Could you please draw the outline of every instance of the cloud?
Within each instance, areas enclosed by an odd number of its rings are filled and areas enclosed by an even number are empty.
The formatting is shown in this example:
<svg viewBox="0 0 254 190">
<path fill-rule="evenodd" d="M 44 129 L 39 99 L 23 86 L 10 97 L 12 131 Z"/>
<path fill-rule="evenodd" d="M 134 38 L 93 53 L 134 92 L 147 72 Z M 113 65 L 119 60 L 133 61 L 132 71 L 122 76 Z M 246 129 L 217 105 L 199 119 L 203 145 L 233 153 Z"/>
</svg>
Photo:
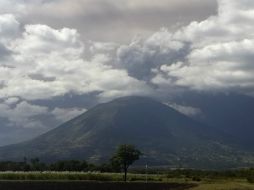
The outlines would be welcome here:
<svg viewBox="0 0 254 190">
<path fill-rule="evenodd" d="M 64 108 L 55 108 L 51 113 L 54 115 L 57 120 L 63 123 L 87 111 L 86 109 L 74 108 L 62 109 Z"/>
<path fill-rule="evenodd" d="M 14 103 L 13 99 L 8 99 L 7 101 L 6 99 L 6 104 L 1 102 L 0 107 L 0 117 L 8 119 L 9 123 L 8 125 L 14 127 L 34 128 L 45 128 L 45 126 L 39 121 L 33 118 L 36 116 L 40 115 L 44 115 L 48 113 L 48 108 L 42 106 L 32 105 L 24 101 L 23 101 L 19 103 L 13 107 L 9 105 Z"/>
<path fill-rule="evenodd" d="M 79 41 L 79 35 L 75 29 L 64 28 L 59 30 L 55 30 L 46 25 L 42 25 L 36 24 L 38 25 L 26 25 L 25 27 L 25 31 L 23 34 L 23 38 L 17 39 L 12 45 L 12 47 L 13 45 L 15 50 L 24 55 L 27 55 L 29 51 L 32 55 L 35 54 L 41 54 L 43 55 L 48 54 L 54 52 L 62 53 L 62 55 L 64 55 L 69 56 L 67 52 L 68 51 L 69 51 L 71 56 L 78 56 L 82 50 L 82 45 Z M 58 50 L 62 48 L 65 48 L 61 51 Z"/>
<path fill-rule="evenodd" d="M 84 111 L 77 105 L 64 106 L 55 104 L 51 106 L 37 103 L 44 101 L 53 101 L 58 98 L 71 96 L 78 97 L 92 96 L 95 103 L 107 101 L 121 96 L 136 95 L 152 96 L 168 98 L 172 94 L 188 90 L 222 92 L 234 92 L 254 95 L 253 61 L 254 57 L 254 5 L 252 1 L 246 0 L 218 0 L 217 16 L 212 8 L 203 9 L 214 15 L 207 18 L 207 13 L 195 11 L 198 15 L 193 15 L 193 10 L 214 5 L 210 0 L 203 1 L 191 0 L 189 9 L 183 6 L 184 1 L 166 0 L 149 4 L 145 1 L 85 0 L 78 0 L 74 2 L 64 0 L 42 1 L 44 0 L 28 1 L 11 0 L 0 2 L 0 22 L 0 103 L 1 117 L 7 118 L 12 125 L 19 125 L 24 127 L 45 126 L 37 117 L 50 116 L 54 124 L 77 115 Z M 198 108 L 186 107 L 172 103 L 171 106 L 177 110 L 188 115 L 194 115 L 199 113 Z M 175 13 L 182 9 L 191 17 L 181 20 Z M 187 22 L 192 21 L 191 23 L 179 29 L 172 29 L 172 21 L 177 22 L 177 28 Z M 136 35 L 130 43 L 120 43 L 125 42 Z M 54 126 L 49 124 L 48 129 Z"/>
<path fill-rule="evenodd" d="M 248 94 L 254 92 L 254 78 L 252 74 L 254 72 L 253 61 L 253 42 L 254 38 L 253 34 L 254 28 L 252 23 L 254 22 L 254 5 L 248 1 L 224 0 L 219 0 L 219 10 L 217 16 L 213 16 L 202 22 L 194 22 L 178 31 L 175 33 L 168 33 L 168 36 L 172 36 L 172 41 L 177 40 L 191 43 L 191 50 L 187 55 L 185 61 L 177 61 L 174 63 L 168 63 L 161 65 L 159 69 L 155 70 L 156 75 L 152 80 L 153 83 L 159 86 L 179 86 L 201 91 L 233 91 Z"/>
<path fill-rule="evenodd" d="M 114 68 L 108 64 L 104 64 L 110 60 L 109 55 L 99 54 L 94 55 L 90 61 L 83 58 L 84 49 L 84 45 L 79 38 L 77 30 L 65 28 L 57 30 L 45 25 L 25 25 L 21 37 L 13 38 L 8 48 L 13 52 L 10 57 L 11 61 L 0 67 L 0 73 L 2 77 L 2 83 L 5 84 L 0 90 L 0 98 L 12 97 L 18 96 L 26 100 L 49 99 L 57 96 L 61 96 L 67 93 L 84 94 L 94 92 L 101 92 L 100 97 L 110 98 L 132 94 L 144 94 L 149 93 L 149 87 L 143 82 L 129 76 L 125 70 Z M 102 48 L 96 42 L 97 50 Z"/>
<path fill-rule="evenodd" d="M 17 104 L 15 103 L 19 102 L 20 99 L 16 97 L 10 97 L 4 101 L 5 104 L 10 105 Z"/>
<path fill-rule="evenodd" d="M 165 103 L 165 105 L 167 105 L 172 108 L 181 113 L 187 116 L 192 117 L 200 116 L 202 114 L 202 110 L 201 109 L 189 106 L 185 106 L 174 103 Z"/>
<path fill-rule="evenodd" d="M 11 53 L 4 45 L 0 44 L 0 61 L 2 61 L 6 59 Z"/>
<path fill-rule="evenodd" d="M 24 13 L 25 11 L 26 6 L 24 1 L 22 0 L 4 0 L 0 1 L 0 11 L 3 15 L 5 12 L 5 14 L 10 13 L 22 13 L 20 12 Z"/>
<path fill-rule="evenodd" d="M 2 40 L 6 40 L 0 49 L 9 51 L 8 61 L 2 61 L 0 68 L 1 79 L 0 98 L 17 97 L 27 101 L 49 99 L 70 94 L 82 95 L 92 93 L 97 93 L 97 97 L 102 101 L 125 95 L 153 95 L 162 90 L 167 93 L 165 89 L 187 88 L 197 90 L 229 90 L 247 92 L 252 91 L 253 85 L 252 69 L 253 51 L 253 35 L 250 31 L 254 31 L 252 20 L 253 5 L 247 1 L 242 3 L 226 0 L 219 0 L 218 14 L 200 22 L 193 22 L 187 26 L 175 32 L 171 32 L 164 28 L 149 37 L 136 37 L 128 45 L 122 45 L 118 43 L 104 42 L 82 41 L 80 35 L 77 30 L 68 28 L 56 29 L 49 26 L 40 24 L 26 25 L 22 26 L 13 15 L 2 15 L 0 21 Z M 59 9 L 63 9 L 70 2 L 62 1 L 37 1 L 33 4 L 26 3 L 26 8 L 40 5 L 48 7 L 55 7 L 56 3 L 61 3 Z M 125 2 L 128 9 L 134 10 L 144 8 L 144 2 L 132 2 Z M 109 1 L 107 5 L 117 9 L 121 9 L 118 3 Z M 162 9 L 166 0 L 155 6 Z M 99 9 L 103 2 L 97 1 L 99 5 L 94 7 Z M 89 4 L 90 1 L 80 1 L 80 3 Z M 74 6 L 75 10 L 79 8 Z M 246 30 L 238 30 L 243 28 Z"/>
<path fill-rule="evenodd" d="M 70 105 L 65 108 L 59 108 L 63 106 L 58 104 L 53 107 L 46 105 L 38 105 L 35 101 L 50 100 L 67 95 L 78 96 L 84 96 L 92 94 L 98 98 L 92 98 L 102 102 L 118 97 L 132 94 L 141 95 L 150 94 L 152 90 L 144 81 L 140 81 L 130 76 L 126 70 L 121 68 L 116 68 L 110 63 L 118 46 L 116 43 L 94 42 L 82 42 L 80 35 L 77 30 L 68 28 L 55 29 L 46 25 L 37 24 L 33 25 L 21 25 L 15 16 L 9 14 L 0 16 L 0 29 L 1 54 L 6 57 L 0 60 L 0 117 L 6 120 L 1 122 L 2 128 L 24 128 L 24 132 L 31 128 L 31 134 L 23 135 L 30 138 L 39 133 L 44 132 L 86 111 L 84 108 L 74 108 Z M 9 132 L 3 131 L 3 132 L 10 136 Z M 16 142 L 18 138 L 12 138 Z"/>
<path fill-rule="evenodd" d="M 3 49 L 3 45 L 8 45 L 8 42 L 13 39 L 13 37 L 17 36 L 19 31 L 20 24 L 19 23 L 16 19 L 14 15 L 10 14 L 2 14 L 4 15 L 0 15 L 0 43 Z"/>
<path fill-rule="evenodd" d="M 160 28 L 165 27 L 175 28 L 181 25 L 187 24 L 193 20 L 202 20 L 215 13 L 216 7 L 216 0 L 189 0 L 188 6 L 185 1 L 173 0 L 161 0 L 157 2 L 149 2 L 142 0 L 137 1 L 135 0 L 121 1 L 111 0 L 77 0 L 73 1 L 65 0 L 32 0 L 1 0 L 0 5 L 0 13 L 10 13 L 15 15 L 20 19 L 22 23 L 42 24 L 50 26 L 54 28 L 61 28 L 65 27 L 72 28 L 77 28 L 83 36 L 83 39 L 89 39 L 99 41 L 107 41 L 128 42 L 135 34 L 149 35 Z"/>
<path fill-rule="evenodd" d="M 117 66 L 126 69 L 130 75 L 134 77 L 142 80 L 146 80 L 150 78 L 152 73 L 152 69 L 157 68 L 161 65 L 165 64 L 165 63 L 169 64 L 179 60 L 181 60 L 185 57 L 189 47 L 187 43 L 182 42 L 173 40 L 167 29 L 163 29 L 146 39 L 139 38 L 135 39 L 128 45 L 124 45 L 119 47 L 117 51 Z"/>
</svg>

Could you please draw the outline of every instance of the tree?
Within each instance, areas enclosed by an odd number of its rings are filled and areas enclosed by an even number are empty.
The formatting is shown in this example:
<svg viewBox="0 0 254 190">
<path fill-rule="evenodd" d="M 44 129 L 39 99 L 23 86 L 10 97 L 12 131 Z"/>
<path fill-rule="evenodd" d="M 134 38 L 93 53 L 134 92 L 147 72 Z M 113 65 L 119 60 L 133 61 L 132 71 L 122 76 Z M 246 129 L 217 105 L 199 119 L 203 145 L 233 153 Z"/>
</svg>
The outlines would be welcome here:
<svg viewBox="0 0 254 190">
<path fill-rule="evenodd" d="M 140 160 L 139 159 L 142 154 L 134 145 L 124 144 L 119 146 L 111 159 L 112 166 L 119 166 L 122 170 L 123 168 L 124 174 L 124 181 L 128 180 L 127 179 L 127 173 L 129 166 L 133 164 L 136 160 Z"/>
</svg>

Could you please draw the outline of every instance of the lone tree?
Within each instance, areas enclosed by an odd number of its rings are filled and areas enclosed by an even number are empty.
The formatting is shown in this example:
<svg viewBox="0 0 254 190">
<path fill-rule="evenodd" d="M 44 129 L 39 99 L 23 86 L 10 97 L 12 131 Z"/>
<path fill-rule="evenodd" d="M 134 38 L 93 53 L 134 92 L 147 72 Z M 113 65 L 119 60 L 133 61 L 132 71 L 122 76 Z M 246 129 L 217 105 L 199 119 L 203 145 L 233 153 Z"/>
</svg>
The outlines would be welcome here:
<svg viewBox="0 0 254 190">
<path fill-rule="evenodd" d="M 129 166 L 133 164 L 136 160 L 140 160 L 139 159 L 142 154 L 134 145 L 124 144 L 119 146 L 111 159 L 111 162 L 113 166 L 119 166 L 122 170 L 123 168 L 124 174 L 124 181 L 128 180 L 127 179 L 127 173 Z"/>
</svg>

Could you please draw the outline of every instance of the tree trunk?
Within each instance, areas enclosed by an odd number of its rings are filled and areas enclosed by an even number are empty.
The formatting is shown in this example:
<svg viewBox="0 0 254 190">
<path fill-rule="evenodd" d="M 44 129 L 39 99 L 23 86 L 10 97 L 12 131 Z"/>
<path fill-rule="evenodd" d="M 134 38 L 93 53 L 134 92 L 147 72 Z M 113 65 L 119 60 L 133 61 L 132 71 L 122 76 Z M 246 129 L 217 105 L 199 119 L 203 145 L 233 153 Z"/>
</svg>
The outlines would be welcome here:
<svg viewBox="0 0 254 190">
<path fill-rule="evenodd" d="M 124 180 L 126 183 L 127 179 L 127 167 L 125 165 L 124 170 Z"/>
</svg>

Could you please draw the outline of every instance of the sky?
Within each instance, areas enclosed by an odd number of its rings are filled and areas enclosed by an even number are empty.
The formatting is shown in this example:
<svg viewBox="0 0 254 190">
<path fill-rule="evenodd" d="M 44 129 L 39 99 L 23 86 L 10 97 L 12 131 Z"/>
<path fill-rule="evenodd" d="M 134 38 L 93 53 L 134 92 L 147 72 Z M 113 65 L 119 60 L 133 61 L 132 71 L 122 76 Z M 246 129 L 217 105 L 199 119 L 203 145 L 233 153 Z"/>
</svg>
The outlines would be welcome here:
<svg viewBox="0 0 254 190">
<path fill-rule="evenodd" d="M 254 0 L 191 0 L 187 2 L 183 0 L 160 0 L 153 2 L 145 0 L 29 0 L 0 0 L 0 145 L 9 144 L 32 138 L 86 111 L 91 107 L 99 103 L 108 101 L 118 97 L 134 95 L 155 97 L 166 101 L 176 94 L 188 91 L 193 91 L 213 93 L 220 92 L 226 93 L 231 92 L 254 96 L 254 90 Z M 191 114 L 201 112 L 197 108 L 185 107 L 171 103 L 170 106 L 186 114 Z"/>
</svg>

